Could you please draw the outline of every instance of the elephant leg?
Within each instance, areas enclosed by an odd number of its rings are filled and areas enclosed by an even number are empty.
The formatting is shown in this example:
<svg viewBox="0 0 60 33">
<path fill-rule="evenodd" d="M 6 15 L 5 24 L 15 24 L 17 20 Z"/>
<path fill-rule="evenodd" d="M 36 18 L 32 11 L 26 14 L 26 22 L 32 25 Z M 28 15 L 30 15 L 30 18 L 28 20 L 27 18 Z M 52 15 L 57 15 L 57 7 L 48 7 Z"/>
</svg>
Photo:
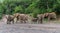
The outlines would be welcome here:
<svg viewBox="0 0 60 33">
<path fill-rule="evenodd" d="M 14 25 L 14 20 L 12 22 Z"/>
<path fill-rule="evenodd" d="M 23 20 L 20 20 L 21 23 L 23 23 Z"/>
<path fill-rule="evenodd" d="M 42 24 L 43 22 L 41 19 L 40 23 Z"/>
<path fill-rule="evenodd" d="M 48 21 L 50 22 L 50 17 L 48 17 Z"/>
<path fill-rule="evenodd" d="M 24 20 L 24 24 L 25 23 L 28 21 Z"/>
<path fill-rule="evenodd" d="M 7 21 L 7 24 L 11 24 L 11 21 Z"/>
<path fill-rule="evenodd" d="M 41 22 L 40 22 L 42 25 L 44 18 L 41 18 Z"/>
<path fill-rule="evenodd" d="M 38 19 L 37 22 L 38 24 Z"/>
<path fill-rule="evenodd" d="M 44 20 L 38 20 L 38 22 L 36 23 L 40 24 L 41 23 L 42 25 L 43 21 Z"/>
<path fill-rule="evenodd" d="M 40 21 L 38 18 L 37 25 Z"/>
<path fill-rule="evenodd" d="M 18 23 L 18 20 L 16 20 L 16 23 Z"/>
<path fill-rule="evenodd" d="M 27 23 L 30 21 L 26 20 L 26 24 Z"/>
<path fill-rule="evenodd" d="M 16 19 L 16 24 L 18 21 L 18 19 Z"/>
</svg>

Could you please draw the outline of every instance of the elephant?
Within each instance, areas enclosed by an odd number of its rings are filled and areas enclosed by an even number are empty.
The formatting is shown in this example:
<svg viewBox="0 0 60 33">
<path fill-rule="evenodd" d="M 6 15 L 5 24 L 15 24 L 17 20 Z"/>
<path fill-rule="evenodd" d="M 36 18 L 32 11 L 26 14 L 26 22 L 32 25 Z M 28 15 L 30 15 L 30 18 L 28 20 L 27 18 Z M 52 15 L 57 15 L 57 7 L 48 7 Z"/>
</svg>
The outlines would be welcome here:
<svg viewBox="0 0 60 33">
<path fill-rule="evenodd" d="M 32 18 L 33 23 L 34 22 L 37 22 L 37 18 Z"/>
<path fill-rule="evenodd" d="M 26 14 L 20 14 L 19 18 L 20 22 L 25 23 L 29 22 L 28 21 L 28 15 Z"/>
<path fill-rule="evenodd" d="M 28 15 L 27 14 L 23 14 L 18 13 L 14 14 L 14 17 L 17 18 L 16 24 L 18 20 L 20 22 L 22 23 L 26 23 L 28 20 Z"/>
<path fill-rule="evenodd" d="M 42 24 L 43 23 L 44 15 L 45 14 L 38 14 L 37 17 L 38 21 L 37 19 L 37 23 L 41 23 Z"/>
<path fill-rule="evenodd" d="M 56 13 L 55 12 L 51 12 L 50 14 L 49 12 L 48 19 L 49 21 L 52 17 L 52 19 L 56 19 Z"/>
<path fill-rule="evenodd" d="M 44 13 L 44 18 L 47 17 L 50 22 L 51 17 L 52 19 L 56 19 L 56 13 L 54 12 L 50 12 L 52 13 Z"/>
<path fill-rule="evenodd" d="M 14 25 L 14 16 L 12 15 L 6 15 L 7 23 L 7 24 L 11 24 L 11 21 Z"/>
</svg>

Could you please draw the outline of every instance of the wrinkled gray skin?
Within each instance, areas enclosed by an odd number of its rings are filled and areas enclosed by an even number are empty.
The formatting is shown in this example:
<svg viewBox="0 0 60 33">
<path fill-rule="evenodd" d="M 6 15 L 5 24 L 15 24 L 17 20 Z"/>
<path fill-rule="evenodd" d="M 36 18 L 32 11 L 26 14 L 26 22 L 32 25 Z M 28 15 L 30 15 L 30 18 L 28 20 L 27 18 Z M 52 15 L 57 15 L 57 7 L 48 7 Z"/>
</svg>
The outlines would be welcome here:
<svg viewBox="0 0 60 33">
<path fill-rule="evenodd" d="M 50 12 L 52 13 L 46 13 L 45 12 L 44 17 L 47 17 L 50 22 L 51 17 L 52 19 L 56 19 L 56 13 L 54 12 Z"/>
<path fill-rule="evenodd" d="M 7 24 L 11 24 L 11 21 L 14 25 L 14 16 L 12 15 L 8 15 L 6 16 L 7 22 Z"/>
<path fill-rule="evenodd" d="M 37 16 L 38 18 L 37 23 L 41 23 L 42 24 L 43 23 L 44 15 L 42 14 L 38 14 Z"/>
</svg>

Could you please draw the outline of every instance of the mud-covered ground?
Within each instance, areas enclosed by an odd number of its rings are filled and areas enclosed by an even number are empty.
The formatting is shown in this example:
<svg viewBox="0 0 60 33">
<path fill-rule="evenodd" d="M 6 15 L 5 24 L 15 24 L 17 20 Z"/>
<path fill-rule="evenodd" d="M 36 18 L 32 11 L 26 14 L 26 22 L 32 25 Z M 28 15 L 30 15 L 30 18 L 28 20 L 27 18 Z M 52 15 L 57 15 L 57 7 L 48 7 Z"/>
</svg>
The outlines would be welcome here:
<svg viewBox="0 0 60 33">
<path fill-rule="evenodd" d="M 2 19 L 0 22 L 0 33 L 60 33 L 60 24 L 49 23 L 45 24 L 21 24 L 17 23 L 13 24 L 6 24 L 6 19 Z"/>
</svg>

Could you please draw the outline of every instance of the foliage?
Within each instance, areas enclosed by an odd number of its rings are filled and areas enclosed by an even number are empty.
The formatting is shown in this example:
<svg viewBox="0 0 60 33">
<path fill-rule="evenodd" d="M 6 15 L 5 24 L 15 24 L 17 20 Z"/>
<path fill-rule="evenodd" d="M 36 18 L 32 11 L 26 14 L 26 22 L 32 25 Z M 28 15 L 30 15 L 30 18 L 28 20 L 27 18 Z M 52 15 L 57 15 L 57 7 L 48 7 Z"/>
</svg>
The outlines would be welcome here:
<svg viewBox="0 0 60 33">
<path fill-rule="evenodd" d="M 36 18 L 37 14 L 42 14 L 48 12 L 54 12 L 52 11 L 59 13 L 60 11 L 60 0 L 5 0 L 1 3 L 0 4 L 0 15 L 4 14 L 8 14 L 21 13 L 32 14 L 34 18 L 35 16 Z"/>
</svg>

